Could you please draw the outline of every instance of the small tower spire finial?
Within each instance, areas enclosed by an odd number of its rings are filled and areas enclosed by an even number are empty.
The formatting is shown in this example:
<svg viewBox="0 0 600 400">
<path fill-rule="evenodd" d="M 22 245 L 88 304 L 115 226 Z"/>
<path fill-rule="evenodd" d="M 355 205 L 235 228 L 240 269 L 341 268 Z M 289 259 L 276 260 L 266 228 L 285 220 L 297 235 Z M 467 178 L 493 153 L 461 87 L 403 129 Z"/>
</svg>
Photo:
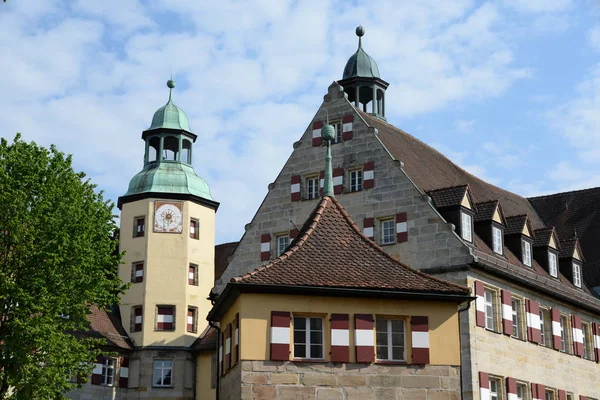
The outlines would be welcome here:
<svg viewBox="0 0 600 400">
<path fill-rule="evenodd" d="M 358 47 L 359 49 L 362 48 L 362 36 L 364 36 L 365 32 L 364 26 L 363 28 L 362 25 L 359 25 L 356 29 L 355 31 L 357 36 L 359 37 L 359 42 Z"/>
<path fill-rule="evenodd" d="M 327 114 L 327 124 L 321 129 L 321 133 L 323 140 L 327 141 L 326 157 L 325 161 L 324 178 L 323 196 L 336 197 L 334 196 L 333 183 L 332 160 L 331 149 L 331 141 L 335 139 L 336 132 L 333 126 L 329 125 L 328 116 L 328 111 Z"/>
<path fill-rule="evenodd" d="M 168 86 L 170 90 L 169 95 L 169 102 L 171 101 L 172 97 L 172 91 L 175 87 L 176 86 L 176 82 L 172 79 L 172 77 L 171 75 L 171 80 L 170 78 L 167 82 L 167 86 Z"/>
</svg>

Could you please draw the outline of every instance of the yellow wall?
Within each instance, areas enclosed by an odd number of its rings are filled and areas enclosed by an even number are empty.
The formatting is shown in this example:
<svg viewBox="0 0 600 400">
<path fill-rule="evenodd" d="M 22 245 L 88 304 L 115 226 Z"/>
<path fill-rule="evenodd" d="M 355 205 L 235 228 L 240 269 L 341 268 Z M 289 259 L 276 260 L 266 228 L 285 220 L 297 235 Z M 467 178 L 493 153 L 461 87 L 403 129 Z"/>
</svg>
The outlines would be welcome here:
<svg viewBox="0 0 600 400">
<path fill-rule="evenodd" d="M 212 305 L 206 298 L 214 283 L 215 210 L 189 201 L 183 201 L 183 232 L 179 234 L 153 232 L 155 198 L 123 204 L 121 218 L 120 250 L 126 252 L 124 261 L 119 270 L 119 277 L 127 282 L 131 280 L 131 262 L 144 261 L 144 279 L 142 283 L 133 283 L 121 301 L 121 314 L 126 329 L 137 346 L 190 346 L 206 326 L 205 317 Z M 174 331 L 154 331 L 156 305 L 172 305 L 176 306 Z M 136 305 L 143 305 L 143 325 L 142 332 L 129 332 L 131 307 Z M 187 333 L 187 307 L 197 307 L 197 333 Z M 145 216 L 145 237 L 133 237 L 134 217 Z M 198 265 L 198 286 L 188 285 L 188 268 L 190 263 Z M 190 218 L 198 219 L 199 223 L 199 240 L 189 238 L 189 224 Z"/>
<path fill-rule="evenodd" d="M 200 352 L 197 357 L 196 380 L 196 398 L 203 400 L 214 400 L 216 397 L 216 389 L 211 388 L 212 376 L 215 372 L 211 364 L 213 352 L 210 351 L 206 352 Z"/>
<path fill-rule="evenodd" d="M 384 299 L 345 298 L 285 295 L 242 294 L 224 316 L 220 323 L 222 327 L 233 320 L 236 312 L 240 312 L 240 344 L 241 360 L 269 360 L 270 325 L 271 311 L 284 311 L 306 315 L 328 315 L 332 313 L 350 314 L 350 362 L 354 362 L 353 314 L 363 313 L 384 316 L 429 316 L 430 352 L 430 363 L 441 365 L 460 365 L 459 333 L 457 305 L 453 303 L 407 301 Z M 325 317 L 325 348 L 329 348 L 330 338 L 329 320 Z M 407 354 L 410 363 L 411 335 L 407 328 L 406 336 Z M 329 353 L 325 350 L 326 360 L 329 360 Z"/>
</svg>

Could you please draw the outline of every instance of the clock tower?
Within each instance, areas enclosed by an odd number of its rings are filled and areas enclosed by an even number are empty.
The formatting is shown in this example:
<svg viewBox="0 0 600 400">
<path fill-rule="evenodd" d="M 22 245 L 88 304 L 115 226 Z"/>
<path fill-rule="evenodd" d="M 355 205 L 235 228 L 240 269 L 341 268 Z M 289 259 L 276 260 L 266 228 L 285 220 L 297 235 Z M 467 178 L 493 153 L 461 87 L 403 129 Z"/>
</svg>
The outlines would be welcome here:
<svg viewBox="0 0 600 400">
<path fill-rule="evenodd" d="M 158 351 L 187 351 L 206 326 L 205 317 L 212 306 L 206 298 L 214 284 L 215 213 L 219 204 L 212 199 L 208 184 L 194 172 L 192 165 L 193 145 L 197 137 L 191 130 L 187 115 L 173 103 L 172 94 L 176 82 L 169 80 L 167 84 L 170 90 L 168 102 L 154 113 L 151 126 L 141 134 L 145 145 L 143 169 L 131 179 L 127 192 L 117 200 L 121 211 L 120 250 L 126 253 L 119 270 L 120 279 L 132 284 L 121 300 L 120 310 L 123 323 L 137 350 Z M 163 376 L 159 386 L 177 386 L 170 378 Z M 140 386 L 147 386 L 142 382 L 144 365 L 140 365 Z M 154 353 L 147 361 L 157 360 Z"/>
</svg>

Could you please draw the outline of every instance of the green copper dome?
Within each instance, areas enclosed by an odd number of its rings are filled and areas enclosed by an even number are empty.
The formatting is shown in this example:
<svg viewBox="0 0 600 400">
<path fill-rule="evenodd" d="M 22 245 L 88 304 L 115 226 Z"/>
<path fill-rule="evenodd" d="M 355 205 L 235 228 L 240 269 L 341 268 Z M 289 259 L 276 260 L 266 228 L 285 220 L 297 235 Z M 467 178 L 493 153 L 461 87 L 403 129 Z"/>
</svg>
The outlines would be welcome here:
<svg viewBox="0 0 600 400">
<path fill-rule="evenodd" d="M 162 128 L 170 129 L 183 130 L 191 133 L 191 131 L 189 124 L 189 120 L 185 112 L 178 107 L 173 103 L 171 94 L 172 90 L 175 86 L 175 82 L 171 79 L 167 83 L 167 85 L 170 89 L 169 99 L 167 103 L 156 111 L 153 117 L 151 125 L 147 130 L 164 129 Z"/>
<path fill-rule="evenodd" d="M 377 64 L 374 59 L 369 56 L 362 48 L 362 37 L 365 32 L 364 27 L 360 26 L 356 28 L 356 33 L 359 38 L 359 45 L 356 53 L 352 55 L 345 66 L 342 79 L 357 77 L 380 78 L 379 70 Z"/>
<path fill-rule="evenodd" d="M 197 196 L 205 199 L 213 201 L 208 185 L 204 180 L 196 174 L 192 166 L 178 162 L 162 162 L 154 165 L 150 164 L 145 166 L 145 168 L 131 179 L 128 190 L 124 196 L 135 195 L 145 193 L 158 193 L 181 194 Z"/>
</svg>

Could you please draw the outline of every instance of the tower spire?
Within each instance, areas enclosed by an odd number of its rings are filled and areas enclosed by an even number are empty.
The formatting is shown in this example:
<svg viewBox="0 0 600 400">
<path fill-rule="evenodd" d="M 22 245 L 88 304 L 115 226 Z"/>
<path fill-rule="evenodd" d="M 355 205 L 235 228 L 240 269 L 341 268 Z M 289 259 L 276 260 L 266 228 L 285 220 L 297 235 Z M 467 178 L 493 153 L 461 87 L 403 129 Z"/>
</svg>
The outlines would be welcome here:
<svg viewBox="0 0 600 400">
<path fill-rule="evenodd" d="M 356 29 L 355 32 L 359 39 L 358 48 L 358 49 L 362 49 L 362 35 L 363 37 L 365 33 L 365 29 L 361 26 L 363 25 L 359 25 Z"/>
<path fill-rule="evenodd" d="M 169 103 L 172 102 L 172 91 L 175 87 L 176 86 L 176 82 L 172 79 L 172 75 L 171 77 L 167 82 L 167 86 L 168 86 L 170 90 L 169 91 Z"/>
<path fill-rule="evenodd" d="M 323 197 L 327 196 L 334 197 L 333 182 L 332 162 L 331 147 L 331 142 L 335 137 L 336 132 L 333 126 L 329 125 L 328 116 L 327 117 L 327 122 L 321 130 L 321 134 L 324 141 L 325 140 L 327 144 L 325 161 L 324 178 Z"/>
</svg>

